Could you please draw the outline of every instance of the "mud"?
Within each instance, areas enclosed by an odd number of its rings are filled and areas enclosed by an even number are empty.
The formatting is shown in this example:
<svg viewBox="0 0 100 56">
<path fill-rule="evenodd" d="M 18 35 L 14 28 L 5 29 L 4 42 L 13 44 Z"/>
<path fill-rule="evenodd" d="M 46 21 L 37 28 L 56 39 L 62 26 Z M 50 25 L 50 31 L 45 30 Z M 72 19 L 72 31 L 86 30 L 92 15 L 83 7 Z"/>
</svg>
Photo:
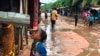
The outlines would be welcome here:
<svg viewBox="0 0 100 56">
<path fill-rule="evenodd" d="M 83 22 L 84 21 L 80 18 L 78 22 L 78 26 L 76 28 L 74 25 L 74 18 L 72 17 L 68 17 L 60 16 L 59 14 L 59 17 L 56 23 L 56 25 L 54 29 L 56 31 L 51 31 L 50 18 L 48 18 L 48 24 L 46 24 L 41 21 L 40 26 L 40 28 L 44 29 L 47 33 L 47 39 L 45 44 L 48 54 L 47 52 L 47 56 L 100 56 L 100 33 L 99 35 L 100 31 L 99 32 L 100 27 L 98 23 L 97 25 L 96 22 L 93 26 L 92 30 L 89 30 L 88 26 L 84 26 Z M 26 49 L 25 47 L 24 51 L 23 49 L 23 54 L 20 56 L 29 56 L 30 46 L 29 44 Z M 42 20 L 46 20 L 44 18 L 44 14 L 42 14 Z M 48 15 L 50 15 L 49 13 Z M 29 40 L 31 40 L 30 38 Z M 31 42 L 30 43 L 31 45 Z"/>
</svg>

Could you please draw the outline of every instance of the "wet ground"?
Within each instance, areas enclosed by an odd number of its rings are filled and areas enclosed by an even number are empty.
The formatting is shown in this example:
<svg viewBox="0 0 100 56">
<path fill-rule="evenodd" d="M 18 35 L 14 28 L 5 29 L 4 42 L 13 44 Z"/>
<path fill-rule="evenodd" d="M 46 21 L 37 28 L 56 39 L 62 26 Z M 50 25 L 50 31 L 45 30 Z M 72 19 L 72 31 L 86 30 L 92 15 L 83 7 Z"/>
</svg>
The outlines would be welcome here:
<svg viewBox="0 0 100 56">
<path fill-rule="evenodd" d="M 90 31 L 88 27 L 89 26 L 84 26 L 83 21 L 84 20 L 80 19 L 79 18 L 78 25 L 76 28 L 74 25 L 74 18 L 70 17 L 60 16 L 59 14 L 59 17 L 56 23 L 56 25 L 54 31 L 51 31 L 50 22 L 50 18 L 48 18 L 48 23 L 46 24 L 45 25 L 44 14 L 42 14 L 42 19 L 43 19 L 41 23 L 40 22 L 40 27 L 46 31 L 48 36 L 47 39 L 46 43 L 45 43 L 47 50 L 48 54 L 46 55 L 51 56 L 100 56 L 100 25 L 98 24 L 96 24 L 94 23 L 93 27 Z M 22 50 L 20 56 L 29 56 L 30 50 L 30 48 L 32 40 L 29 38 L 30 43 L 24 47 L 24 50 Z M 49 13 L 48 15 L 50 15 Z"/>
<path fill-rule="evenodd" d="M 83 52 L 80 53 L 81 53 L 75 56 L 100 56 L 100 44 L 99 43 L 100 43 L 100 36 L 99 33 L 100 33 L 100 30 L 99 29 L 100 29 L 100 27 L 99 24 L 96 24 L 94 23 L 93 28 L 89 31 L 89 28 L 87 26 L 84 26 L 83 21 L 82 19 L 79 20 L 78 25 L 77 27 L 74 27 L 74 28 L 76 28 L 76 29 L 72 29 L 72 31 L 83 37 L 85 40 L 87 40 L 88 43 L 89 43 L 89 46 L 87 48 L 84 49 L 82 48 L 83 49 Z M 67 17 L 67 19 L 65 19 L 67 23 L 71 26 L 71 25 L 74 25 L 74 19 L 72 19 L 72 17 Z M 83 44 L 83 46 L 87 44 Z M 73 27 L 72 27 L 73 28 Z M 71 28 L 70 29 L 71 29 Z M 80 39 L 81 40 L 81 39 Z M 74 55 L 73 55 L 74 56 Z"/>
</svg>

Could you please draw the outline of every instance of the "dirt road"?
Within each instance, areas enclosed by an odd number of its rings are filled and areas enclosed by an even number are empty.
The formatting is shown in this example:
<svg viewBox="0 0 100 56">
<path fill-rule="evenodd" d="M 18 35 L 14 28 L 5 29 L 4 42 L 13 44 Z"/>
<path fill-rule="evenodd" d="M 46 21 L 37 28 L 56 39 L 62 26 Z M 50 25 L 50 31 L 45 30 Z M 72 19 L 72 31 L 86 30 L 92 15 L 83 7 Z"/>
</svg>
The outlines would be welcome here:
<svg viewBox="0 0 100 56">
<path fill-rule="evenodd" d="M 44 29 L 47 33 L 48 37 L 47 38 L 46 45 L 45 43 L 47 50 L 48 54 L 46 55 L 51 56 L 100 56 L 100 33 L 99 35 L 100 31 L 100 27 L 99 24 L 94 24 L 93 29 L 90 31 L 89 31 L 87 26 L 84 27 L 84 25 L 82 19 L 79 19 L 78 24 L 78 25 L 76 28 L 74 25 L 74 18 L 70 17 L 60 16 L 59 14 L 59 17 L 56 23 L 55 29 L 56 30 L 52 32 L 51 30 L 50 19 L 49 17 L 48 20 L 48 24 L 45 24 L 43 23 L 45 19 L 44 18 L 44 14 L 42 14 L 42 16 L 43 22 L 41 22 L 40 24 L 40 28 Z M 20 56 L 29 56 L 30 50 L 30 46 L 32 41 L 29 37 L 29 41 L 30 41 L 28 46 L 25 46 L 24 50 L 21 52 Z M 48 15 L 50 15 L 49 13 Z"/>
</svg>

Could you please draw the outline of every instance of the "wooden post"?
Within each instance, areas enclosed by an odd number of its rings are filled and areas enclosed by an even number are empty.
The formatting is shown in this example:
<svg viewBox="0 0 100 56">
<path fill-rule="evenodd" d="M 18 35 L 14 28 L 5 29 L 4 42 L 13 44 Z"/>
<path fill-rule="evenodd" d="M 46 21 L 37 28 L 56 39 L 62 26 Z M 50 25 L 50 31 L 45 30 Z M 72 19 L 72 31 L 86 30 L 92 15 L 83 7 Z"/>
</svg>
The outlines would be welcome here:
<svg viewBox="0 0 100 56">
<path fill-rule="evenodd" d="M 23 26 L 20 27 L 20 31 L 21 39 L 20 37 L 21 41 L 21 45 L 20 48 L 22 51 L 23 47 L 23 36 L 24 38 L 23 33 L 23 28 L 24 30 Z"/>
<path fill-rule="evenodd" d="M 28 0 L 25 0 L 25 14 L 28 14 Z"/>
<path fill-rule="evenodd" d="M 28 0 L 25 0 L 25 14 L 28 14 Z M 25 25 L 25 33 L 26 43 L 28 46 L 28 38 L 27 31 L 27 27 Z"/>
<path fill-rule="evenodd" d="M 39 10 L 38 12 L 39 6 L 39 0 L 29 0 L 28 3 L 29 7 L 28 5 L 28 11 L 30 15 L 30 27 L 33 28 L 34 26 L 33 27 L 34 23 L 34 20 L 37 19 L 38 21 L 38 14 Z"/>
<path fill-rule="evenodd" d="M 26 43 L 28 46 L 28 38 L 27 31 L 27 27 L 25 25 L 25 33 Z"/>
</svg>

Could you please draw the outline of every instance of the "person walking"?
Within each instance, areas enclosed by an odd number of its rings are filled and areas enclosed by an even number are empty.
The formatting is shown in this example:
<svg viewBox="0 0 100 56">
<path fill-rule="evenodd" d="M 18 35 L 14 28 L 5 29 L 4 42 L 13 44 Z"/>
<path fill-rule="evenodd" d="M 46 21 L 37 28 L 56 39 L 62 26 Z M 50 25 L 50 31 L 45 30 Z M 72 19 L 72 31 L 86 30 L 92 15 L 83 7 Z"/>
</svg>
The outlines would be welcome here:
<svg viewBox="0 0 100 56">
<path fill-rule="evenodd" d="M 49 24 L 48 23 L 48 14 L 47 16 L 48 11 L 46 9 L 45 14 L 45 25 Z"/>
<path fill-rule="evenodd" d="M 57 18 L 58 17 L 56 8 L 54 8 L 52 12 L 51 20 L 51 24 L 52 30 L 54 29 Z"/>
<path fill-rule="evenodd" d="M 77 26 L 78 20 L 78 15 L 76 13 L 74 17 L 75 17 L 75 28 Z"/>
<path fill-rule="evenodd" d="M 87 25 L 88 25 L 88 13 L 85 9 L 85 11 L 83 11 L 83 14 L 84 26 Z"/>
<path fill-rule="evenodd" d="M 89 20 L 89 30 L 92 29 L 92 24 L 93 26 L 94 19 L 93 15 L 90 15 Z"/>
</svg>

